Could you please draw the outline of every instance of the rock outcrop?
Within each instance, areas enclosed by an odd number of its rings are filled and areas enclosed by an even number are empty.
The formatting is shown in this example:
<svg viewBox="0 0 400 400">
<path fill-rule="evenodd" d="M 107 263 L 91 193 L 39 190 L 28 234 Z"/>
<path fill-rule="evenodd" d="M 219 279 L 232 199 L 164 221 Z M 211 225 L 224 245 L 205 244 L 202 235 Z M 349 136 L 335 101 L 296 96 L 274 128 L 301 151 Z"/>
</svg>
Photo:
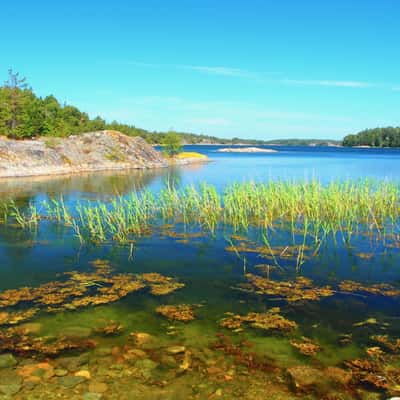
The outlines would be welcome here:
<svg viewBox="0 0 400 400">
<path fill-rule="evenodd" d="M 169 163 L 163 156 L 149 145 L 141 137 L 130 137 L 115 131 L 100 131 L 70 136 L 66 138 L 56 138 L 52 137 L 29 140 L 13 140 L 5 138 L 0 138 L 0 177 L 14 177 L 48 175 L 66 174 L 82 172 L 106 170 L 139 169 L 167 167 Z"/>
</svg>

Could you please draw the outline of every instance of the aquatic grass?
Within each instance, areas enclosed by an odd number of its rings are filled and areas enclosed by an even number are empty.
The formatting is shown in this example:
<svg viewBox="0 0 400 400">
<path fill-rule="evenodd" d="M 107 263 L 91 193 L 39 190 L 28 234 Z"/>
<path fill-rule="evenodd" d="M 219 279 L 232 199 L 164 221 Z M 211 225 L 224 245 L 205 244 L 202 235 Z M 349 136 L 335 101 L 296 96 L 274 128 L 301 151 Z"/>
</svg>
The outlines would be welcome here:
<svg viewBox="0 0 400 400">
<path fill-rule="evenodd" d="M 296 270 L 304 263 L 306 247 L 313 241 L 313 256 L 317 254 L 322 244 L 330 237 L 334 242 L 339 238 L 349 247 L 353 237 L 365 232 L 372 232 L 382 241 L 399 233 L 400 201 L 400 189 L 397 183 L 364 179 L 359 181 L 335 181 L 325 185 L 315 180 L 305 182 L 273 181 L 265 183 L 246 182 L 229 185 L 221 192 L 209 184 L 179 188 L 169 184 L 157 194 L 147 191 L 134 191 L 124 196 L 115 196 L 109 201 L 81 201 L 76 204 L 66 204 L 63 197 L 50 199 L 44 203 L 44 214 L 33 203 L 23 207 L 12 201 L 0 202 L 0 224 L 13 223 L 23 228 L 33 229 L 45 218 L 64 225 L 70 226 L 81 244 L 88 242 L 100 243 L 111 241 L 126 244 L 147 233 L 161 223 L 182 223 L 184 229 L 197 228 L 212 234 L 221 229 L 231 232 L 249 232 L 250 227 L 260 230 L 267 253 L 273 254 L 274 264 L 279 264 L 272 245 L 278 232 L 289 232 L 292 242 L 284 245 L 297 248 Z"/>
</svg>

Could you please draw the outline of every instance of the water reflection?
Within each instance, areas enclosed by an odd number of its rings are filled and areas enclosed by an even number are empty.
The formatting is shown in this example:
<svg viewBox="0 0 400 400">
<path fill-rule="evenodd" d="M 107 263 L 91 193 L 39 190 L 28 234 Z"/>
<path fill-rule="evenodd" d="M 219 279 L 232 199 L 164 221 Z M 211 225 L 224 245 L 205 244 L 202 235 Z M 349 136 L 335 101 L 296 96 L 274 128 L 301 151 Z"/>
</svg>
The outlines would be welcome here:
<svg viewBox="0 0 400 400">
<path fill-rule="evenodd" d="M 103 171 L 94 173 L 90 173 L 70 175 L 21 178 L 6 178 L 1 180 L 0 191 L 0 197 L 5 198 L 24 199 L 24 201 L 29 203 L 29 200 L 44 194 L 55 197 L 62 195 L 66 197 L 72 194 L 82 193 L 86 197 L 96 197 L 96 199 L 106 199 L 110 196 L 125 194 L 133 190 L 140 190 L 148 186 L 158 179 L 166 179 L 172 172 L 168 169 L 153 169 L 151 170 L 139 170 Z"/>
</svg>

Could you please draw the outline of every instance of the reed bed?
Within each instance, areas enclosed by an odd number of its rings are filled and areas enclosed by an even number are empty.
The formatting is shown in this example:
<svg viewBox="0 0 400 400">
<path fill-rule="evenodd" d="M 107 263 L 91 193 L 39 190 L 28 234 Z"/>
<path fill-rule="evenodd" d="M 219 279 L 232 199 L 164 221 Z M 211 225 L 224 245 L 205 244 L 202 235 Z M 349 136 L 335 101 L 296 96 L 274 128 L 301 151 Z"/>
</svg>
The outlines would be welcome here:
<svg viewBox="0 0 400 400">
<path fill-rule="evenodd" d="M 400 190 L 398 184 L 384 181 L 361 180 L 357 181 L 333 182 L 324 186 L 319 181 L 299 182 L 238 183 L 230 185 L 220 194 L 213 185 L 203 184 L 198 187 L 190 186 L 179 189 L 168 187 L 155 194 L 148 191 L 133 192 L 126 196 L 117 196 L 110 202 L 90 201 L 81 202 L 73 206 L 66 205 L 63 198 L 51 199 L 42 205 L 30 204 L 24 207 L 17 207 L 14 202 L 0 202 L 0 222 L 16 224 L 23 228 L 35 228 L 43 218 L 71 227 L 81 242 L 90 241 L 99 243 L 112 240 L 121 243 L 125 243 L 148 232 L 150 228 L 165 223 L 180 223 L 186 226 L 197 227 L 213 234 L 219 229 L 228 229 L 234 232 L 245 232 L 254 227 L 261 229 L 264 240 L 269 241 L 278 228 L 291 232 L 294 242 L 299 236 L 304 243 L 310 236 L 318 247 L 323 239 L 330 235 L 336 238 L 339 232 L 344 241 L 350 242 L 352 236 L 364 231 L 372 231 L 383 237 L 388 234 L 398 232 L 398 225 L 400 214 Z"/>
</svg>

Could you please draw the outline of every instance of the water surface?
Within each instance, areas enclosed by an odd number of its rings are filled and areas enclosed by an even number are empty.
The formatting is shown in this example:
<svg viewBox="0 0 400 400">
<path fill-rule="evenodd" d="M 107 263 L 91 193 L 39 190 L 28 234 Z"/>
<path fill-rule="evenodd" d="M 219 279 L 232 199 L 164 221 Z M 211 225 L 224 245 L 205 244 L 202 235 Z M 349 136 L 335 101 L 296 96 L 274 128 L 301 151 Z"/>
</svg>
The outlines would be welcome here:
<svg viewBox="0 0 400 400">
<path fill-rule="evenodd" d="M 276 261 L 252 251 L 236 253 L 226 249 L 230 245 L 254 247 L 262 242 L 258 230 L 243 231 L 240 238 L 221 228 L 213 234 L 204 234 L 196 227 L 162 225 L 131 243 L 80 244 L 71 228 L 43 220 L 36 230 L 0 225 L 0 290 L 36 288 L 49 282 L 62 282 L 71 278 L 68 272 L 95 274 L 99 273 L 92 261 L 101 260 L 110 268 L 106 280 L 119 275 L 133 277 L 155 272 L 185 285 L 165 295 L 153 295 L 148 286 L 107 304 L 52 311 L 45 304 L 24 302 L 3 307 L 0 312 L 17 313 L 36 307 L 40 309 L 32 318 L 14 325 L 3 324 L 1 331 L 21 335 L 17 328 L 28 322 L 37 324 L 26 340 L 30 344 L 37 339 L 53 344 L 62 339 L 82 344 L 83 348 L 51 355 L 5 348 L 4 353 L 14 353 L 18 366 L 0 370 L 0 392 L 5 379 L 15 380 L 15 398 L 100 398 L 95 383 L 105 383 L 103 399 L 206 398 L 285 399 L 289 398 L 378 399 L 399 394 L 399 358 L 400 304 L 398 295 L 385 295 L 382 288 L 372 292 L 367 289 L 383 283 L 395 291 L 400 289 L 399 239 L 395 232 L 384 241 L 366 231 L 349 245 L 340 238 L 328 241 L 316 255 L 307 258 L 300 271 L 296 271 L 297 254 L 285 254 Z M 333 179 L 383 179 L 397 182 L 400 177 L 400 150 L 303 147 L 274 147 L 279 153 L 267 154 L 232 154 L 216 152 L 217 146 L 188 146 L 187 150 L 205 153 L 211 158 L 211 163 L 156 170 L 113 172 L 44 178 L 3 180 L 0 186 L 1 198 L 14 198 L 19 208 L 34 203 L 40 208 L 44 200 L 62 195 L 67 206 L 72 206 L 81 200 L 110 202 L 116 195 L 125 195 L 132 191 L 148 189 L 156 193 L 167 186 L 182 187 L 189 184 L 212 183 L 221 191 L 232 182 L 280 180 L 319 180 L 326 184 Z M 332 287 L 333 293 L 311 301 L 290 301 L 287 297 L 262 293 L 249 285 L 250 276 L 295 284 L 300 275 L 312 280 L 311 288 Z M 221 326 L 221 321 L 234 315 L 244 317 L 250 313 L 277 313 L 298 327 L 292 330 L 258 328 L 246 321 L 238 330 Z M 186 322 L 168 319 L 156 311 L 160 305 L 192 305 L 196 319 Z M 292 238 L 288 232 L 277 230 L 270 246 L 292 246 Z M 24 364 L 36 366 L 40 360 L 44 369 L 63 370 L 43 376 L 41 372 L 25 373 Z M 108 285 L 98 278 L 83 283 L 89 288 L 83 298 Z M 312 356 L 302 354 L 292 343 L 313 344 L 319 348 Z M 367 290 L 341 290 L 340 284 L 346 280 L 358 282 Z M 80 371 L 89 371 L 90 377 L 77 382 L 67 381 L 62 374 L 70 378 Z M 137 332 L 151 335 L 149 342 L 143 343 L 137 340 Z M 78 362 L 65 361 L 65 357 L 85 357 Z M 108 326 L 116 330 L 108 335 L 100 329 Z M 370 363 L 363 370 L 354 360 Z M 299 376 L 298 366 L 307 372 L 309 376 Z M 82 343 L 89 339 L 93 342 L 85 348 Z M 182 346 L 174 352 L 172 346 Z"/>
</svg>

